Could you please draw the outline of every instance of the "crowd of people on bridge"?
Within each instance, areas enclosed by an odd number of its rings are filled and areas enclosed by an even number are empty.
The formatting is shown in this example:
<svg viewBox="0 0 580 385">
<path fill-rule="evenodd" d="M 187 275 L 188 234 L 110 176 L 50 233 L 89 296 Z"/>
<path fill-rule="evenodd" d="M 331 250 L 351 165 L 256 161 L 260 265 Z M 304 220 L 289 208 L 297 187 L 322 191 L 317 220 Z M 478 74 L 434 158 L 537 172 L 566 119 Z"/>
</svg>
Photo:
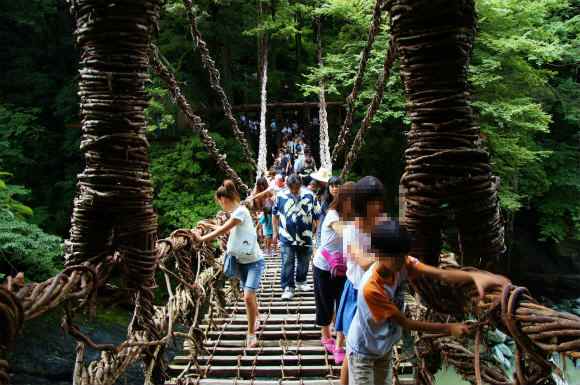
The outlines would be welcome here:
<svg viewBox="0 0 580 385">
<path fill-rule="evenodd" d="M 457 283 L 472 282 L 482 295 L 487 288 L 507 284 L 507 279 L 497 275 L 441 269 L 420 263 L 420 256 L 410 256 L 412 238 L 403 225 L 385 213 L 385 190 L 380 180 L 372 176 L 366 176 L 355 182 L 344 182 L 325 168 L 317 169 L 309 151 L 297 131 L 285 135 L 275 164 L 267 175 L 258 179 L 251 195 L 242 203 L 232 181 L 227 181 L 216 191 L 216 199 L 224 210 L 231 213 L 230 218 L 224 225 L 201 237 L 199 241 L 207 241 L 229 232 L 226 259 L 234 259 L 237 266 L 236 275 L 244 292 L 248 323 L 247 348 L 257 347 L 256 332 L 260 326 L 256 295 L 264 268 L 264 259 L 279 250 L 282 262 L 281 271 L 282 300 L 291 300 L 297 291 L 314 291 L 316 307 L 316 322 L 321 331 L 321 344 L 338 366 L 342 364 L 341 379 L 342 384 L 371 385 L 390 384 L 392 376 L 392 348 L 401 339 L 402 329 L 424 331 L 460 336 L 469 332 L 469 326 L 459 323 L 432 323 L 408 319 L 404 313 L 404 290 L 406 281 L 421 277 Z M 313 288 L 306 281 L 311 264 L 313 271 Z M 250 210 L 258 217 L 257 224 L 253 219 Z"/>
</svg>

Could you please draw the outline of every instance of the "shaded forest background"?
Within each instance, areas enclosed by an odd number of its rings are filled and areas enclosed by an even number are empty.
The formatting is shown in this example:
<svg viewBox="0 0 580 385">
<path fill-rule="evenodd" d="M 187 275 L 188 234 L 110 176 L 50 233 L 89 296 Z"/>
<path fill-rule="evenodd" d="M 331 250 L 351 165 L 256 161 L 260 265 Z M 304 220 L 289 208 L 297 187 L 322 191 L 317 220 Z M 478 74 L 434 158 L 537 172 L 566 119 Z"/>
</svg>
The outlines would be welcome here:
<svg viewBox="0 0 580 385">
<path fill-rule="evenodd" d="M 478 0 L 479 26 L 470 71 L 474 105 L 481 122 L 482 139 L 491 152 L 495 173 L 501 177 L 501 201 L 510 249 L 507 263 L 513 272 L 580 274 L 580 114 L 579 61 L 580 0 Z M 23 271 L 29 279 L 45 279 L 61 267 L 63 237 L 67 237 L 76 175 L 82 168 L 79 150 L 80 129 L 76 91 L 78 53 L 74 45 L 72 21 L 65 0 L 33 0 L 26 2 L 0 0 L 0 276 Z M 365 42 L 374 0 L 263 0 L 264 17 L 258 18 L 256 1 L 229 0 L 197 1 L 200 28 L 222 74 L 222 83 L 233 105 L 259 103 L 257 34 L 267 32 L 270 46 L 268 101 L 317 102 L 319 79 L 327 81 L 327 101 L 343 102 L 351 87 L 361 50 Z M 148 87 L 150 95 L 148 135 L 151 143 L 151 159 L 161 237 L 180 227 L 188 227 L 218 210 L 212 197 L 223 176 L 209 158 L 196 134 L 189 128 L 154 75 Z M 249 182 L 252 178 L 226 122 L 191 39 L 188 19 L 181 0 L 167 0 L 164 4 L 157 43 L 164 58 L 171 65 L 198 114 L 202 115 L 231 165 Z M 400 78 L 396 67 L 388 81 L 385 98 L 352 176 L 371 174 L 380 177 L 388 188 L 391 213 L 396 214 L 396 201 L 405 145 L 405 132 L 409 127 Z M 384 23 L 371 58 L 355 119 L 355 130 L 373 93 L 373 85 L 382 69 L 383 55 L 388 43 L 388 23 Z M 317 67 L 314 17 L 321 17 L 324 68 Z M 330 109 L 331 144 L 341 123 L 339 109 Z M 270 111 L 269 119 L 294 119 L 304 111 Z"/>
</svg>

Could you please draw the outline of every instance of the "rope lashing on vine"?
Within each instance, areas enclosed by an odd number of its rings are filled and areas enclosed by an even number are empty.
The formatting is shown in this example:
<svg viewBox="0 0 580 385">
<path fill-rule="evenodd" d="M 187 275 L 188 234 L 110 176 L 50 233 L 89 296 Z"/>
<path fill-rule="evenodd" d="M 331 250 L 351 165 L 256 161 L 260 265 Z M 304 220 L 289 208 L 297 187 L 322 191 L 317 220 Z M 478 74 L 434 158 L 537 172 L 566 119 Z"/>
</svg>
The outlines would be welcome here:
<svg viewBox="0 0 580 385">
<path fill-rule="evenodd" d="M 332 163 L 336 163 L 339 157 L 346 149 L 349 138 L 349 134 L 353 123 L 354 105 L 358 97 L 359 92 L 362 85 L 366 68 L 375 39 L 380 30 L 384 3 L 384 0 L 376 0 L 374 7 L 372 19 L 368 31 L 367 43 L 362 52 L 352 90 L 346 99 L 346 115 L 342 126 L 339 132 L 338 138 L 332 153 Z"/>
<path fill-rule="evenodd" d="M 154 70 L 157 74 L 165 83 L 171 94 L 173 100 L 183 112 L 193 127 L 199 131 L 200 138 L 207 150 L 210 156 L 216 163 L 221 170 L 231 179 L 232 179 L 241 192 L 246 195 L 249 193 L 249 188 L 241 179 L 234 169 L 230 166 L 226 160 L 226 156 L 220 153 L 216 143 L 209 133 L 200 117 L 194 113 L 189 103 L 183 94 L 178 84 L 174 74 L 162 62 L 157 47 L 151 46 L 151 64 Z"/>
<path fill-rule="evenodd" d="M 320 166 L 332 172 L 332 158 L 330 153 L 329 134 L 328 118 L 326 106 L 325 85 L 325 81 L 322 77 L 319 82 L 319 127 L 320 157 Z M 322 70 L 324 66 L 323 59 L 322 36 L 321 32 L 322 26 L 321 18 L 319 16 L 315 18 L 317 42 L 317 57 L 319 70 Z"/>
<path fill-rule="evenodd" d="M 360 127 L 351 146 L 350 150 L 346 157 L 341 173 L 341 177 L 344 179 L 350 171 L 357 158 L 364 143 L 364 140 L 372 124 L 372 121 L 381 104 L 384 94 L 385 84 L 389 77 L 392 67 L 397 55 L 396 45 L 393 38 L 390 38 L 389 48 L 386 53 L 384 60 L 382 73 L 380 74 L 375 86 L 375 92 L 371 102 L 368 107 Z"/>
<path fill-rule="evenodd" d="M 481 145 L 479 127 L 469 100 L 468 65 L 475 35 L 476 12 L 473 1 L 450 2 L 439 0 L 428 2 L 409 0 L 393 0 L 387 10 L 391 17 L 391 32 L 398 50 L 401 76 L 407 101 L 406 108 L 412 124 L 408 136 L 408 147 L 405 152 L 405 169 L 400 181 L 405 191 L 406 208 L 403 221 L 410 231 L 417 235 L 412 254 L 426 257 L 428 263 L 436 265 L 441 247 L 441 231 L 448 213 L 454 216 L 461 240 L 462 254 L 478 260 L 474 264 L 496 262 L 506 250 L 497 194 L 497 178 L 493 175 L 488 152 Z"/>
<path fill-rule="evenodd" d="M 474 286 L 466 285 L 452 285 L 437 281 L 421 279 L 413 281 L 413 286 L 427 307 L 442 315 L 438 318 L 452 317 L 459 320 L 475 315 L 478 320 L 478 333 L 482 333 L 481 327 L 498 328 L 513 338 L 516 343 L 518 357 L 529 359 L 527 368 L 520 359 L 516 360 L 516 375 L 519 385 L 537 383 L 540 379 L 548 377 L 553 372 L 559 374 L 561 370 L 548 360 L 550 354 L 557 353 L 573 355 L 580 350 L 580 317 L 567 313 L 556 311 L 539 304 L 530 294 L 526 288 L 510 285 L 489 291 L 481 302 Z M 436 342 L 437 338 L 423 336 L 419 341 L 429 344 L 430 351 L 422 355 L 433 354 L 440 351 L 444 357 L 453 358 L 447 361 L 453 365 L 464 378 L 472 383 L 477 383 L 478 377 L 487 383 L 494 385 L 506 385 L 507 374 L 502 371 L 502 375 L 498 376 L 497 369 L 486 369 L 487 366 L 495 366 L 479 357 L 478 345 L 483 345 L 483 338 L 475 339 L 473 352 L 466 347 L 459 351 L 454 342 L 445 340 Z M 445 256 L 441 268 L 479 271 L 473 268 L 461 267 L 450 261 Z M 469 350 L 469 357 L 462 354 Z"/>
<path fill-rule="evenodd" d="M 203 66 L 207 69 L 211 88 L 215 91 L 219 98 L 221 103 L 222 109 L 226 117 L 235 136 L 241 144 L 246 160 L 254 170 L 257 166 L 253 153 L 247 140 L 244 133 L 240 129 L 238 125 L 237 120 L 233 115 L 231 105 L 227 96 L 221 84 L 219 70 L 218 70 L 198 27 L 196 17 L 191 0 L 182 0 L 188 12 L 190 19 L 190 31 L 194 42 L 200 54 Z"/>
<path fill-rule="evenodd" d="M 80 385 L 113 385 L 124 372 L 139 359 L 145 349 L 153 347 L 157 354 L 177 336 L 186 338 L 191 344 L 193 351 L 201 353 L 203 336 L 197 329 L 204 316 L 215 314 L 221 315 L 225 312 L 223 303 L 239 297 L 239 292 L 231 291 L 223 297 L 217 293 L 223 291 L 225 279 L 222 273 L 223 266 L 218 257 L 225 246 L 226 238 L 223 236 L 219 238 L 220 252 L 218 253 L 207 245 L 194 243 L 192 233 L 194 231 L 203 234 L 206 230 L 203 224 L 221 225 L 227 220 L 227 216 L 220 212 L 214 220 L 201 221 L 196 228 L 191 230 L 176 230 L 168 238 L 158 241 L 156 247 L 156 254 L 159 260 L 159 269 L 163 272 L 169 297 L 165 306 L 155 306 L 155 313 L 152 320 L 162 338 L 155 340 L 151 340 L 141 332 L 137 331 L 130 333 L 127 339 L 112 349 L 108 345 L 95 343 L 79 332 L 72 334 L 80 341 L 77 346 L 77 356 L 74 375 L 74 383 Z M 85 345 L 104 348 L 99 359 L 88 364 L 84 363 Z M 174 325 L 178 322 L 188 324 L 190 330 L 188 334 L 176 332 Z M 152 383 L 152 366 L 145 369 L 147 385 Z M 204 288 L 209 288 L 219 297 L 209 296 Z M 223 304 L 219 306 L 209 307 L 209 303 Z M 209 313 L 205 313 L 202 309 L 210 308 Z M 176 281 L 176 285 L 173 289 L 171 281 Z"/>
</svg>

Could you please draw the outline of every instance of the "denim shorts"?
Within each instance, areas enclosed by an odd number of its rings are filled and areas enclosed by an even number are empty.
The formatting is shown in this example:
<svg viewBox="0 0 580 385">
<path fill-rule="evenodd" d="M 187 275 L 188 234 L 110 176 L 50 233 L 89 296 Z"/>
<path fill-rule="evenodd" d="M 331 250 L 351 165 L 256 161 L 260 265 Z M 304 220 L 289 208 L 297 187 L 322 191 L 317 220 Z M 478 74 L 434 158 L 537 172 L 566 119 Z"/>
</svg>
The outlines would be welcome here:
<svg viewBox="0 0 580 385">
<path fill-rule="evenodd" d="M 255 292 L 260 286 L 261 279 L 265 266 L 265 261 L 262 257 L 261 259 L 255 262 L 244 264 L 238 263 L 240 275 L 240 281 L 241 289 L 245 291 L 250 291 Z"/>
</svg>

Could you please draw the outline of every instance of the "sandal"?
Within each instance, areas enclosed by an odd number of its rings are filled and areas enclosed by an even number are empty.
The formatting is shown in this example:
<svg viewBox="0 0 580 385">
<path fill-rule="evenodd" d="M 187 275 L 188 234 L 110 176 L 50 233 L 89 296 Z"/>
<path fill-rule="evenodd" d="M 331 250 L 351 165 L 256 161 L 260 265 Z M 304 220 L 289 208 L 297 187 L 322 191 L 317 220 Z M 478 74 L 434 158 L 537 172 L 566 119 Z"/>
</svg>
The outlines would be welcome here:
<svg viewBox="0 0 580 385">
<path fill-rule="evenodd" d="M 246 339 L 246 348 L 253 348 L 257 347 L 258 343 L 258 340 L 256 335 L 248 335 Z"/>
<path fill-rule="evenodd" d="M 333 357 L 336 365 L 342 365 L 343 362 L 345 357 L 345 350 L 342 348 L 335 348 L 334 352 L 333 353 Z"/>
<path fill-rule="evenodd" d="M 321 338 L 321 342 L 322 344 L 325 348 L 326 352 L 330 353 L 330 354 L 334 353 L 336 342 L 333 338 Z"/>
</svg>

